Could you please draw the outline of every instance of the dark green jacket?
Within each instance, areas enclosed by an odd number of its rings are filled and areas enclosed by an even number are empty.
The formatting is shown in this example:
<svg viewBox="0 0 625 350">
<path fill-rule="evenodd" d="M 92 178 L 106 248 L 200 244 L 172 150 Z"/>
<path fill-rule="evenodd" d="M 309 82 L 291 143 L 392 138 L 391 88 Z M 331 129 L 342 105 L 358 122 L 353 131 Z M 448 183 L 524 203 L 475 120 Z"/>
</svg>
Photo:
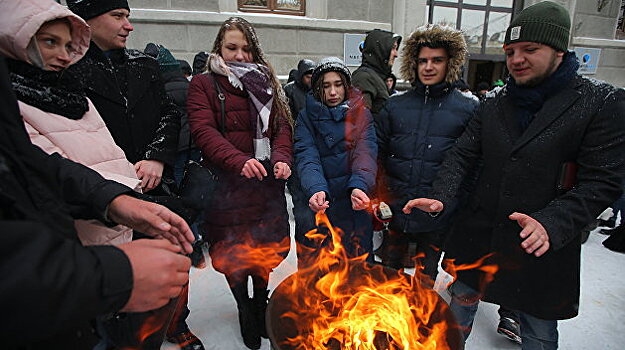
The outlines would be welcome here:
<svg viewBox="0 0 625 350">
<path fill-rule="evenodd" d="M 367 106 L 374 115 L 378 113 L 389 96 L 388 89 L 385 83 L 385 79 L 390 76 L 392 67 L 388 64 L 391 51 L 395 41 L 399 45 L 401 41 L 401 37 L 391 32 L 377 29 L 375 29 L 367 35 L 364 46 L 362 64 L 353 74 L 352 79 L 352 84 L 362 92 Z"/>
</svg>

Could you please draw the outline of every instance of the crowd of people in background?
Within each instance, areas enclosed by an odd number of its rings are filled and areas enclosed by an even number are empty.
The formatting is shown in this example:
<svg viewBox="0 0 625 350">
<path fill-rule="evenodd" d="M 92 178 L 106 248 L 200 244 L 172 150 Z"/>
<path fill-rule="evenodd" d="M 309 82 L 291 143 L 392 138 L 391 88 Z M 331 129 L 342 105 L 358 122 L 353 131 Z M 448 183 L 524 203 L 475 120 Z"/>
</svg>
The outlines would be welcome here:
<svg viewBox="0 0 625 350">
<path fill-rule="evenodd" d="M 498 304 L 501 318 L 497 331 L 529 350 L 558 348 L 557 321 L 577 316 L 579 307 L 581 233 L 609 205 L 621 211 L 625 160 L 625 91 L 578 75 L 579 62 L 568 48 L 570 17 L 565 8 L 548 0 L 526 8 L 515 16 L 506 33 L 504 49 L 509 78 L 478 83 L 474 94 L 461 75 L 469 51 L 461 30 L 432 24 L 418 28 L 406 38 L 386 30 L 372 29 L 361 46 L 362 64 L 353 72 L 337 57 L 300 61 L 283 87 L 262 50 L 253 24 L 238 16 L 223 21 L 211 48 L 197 54 L 191 66 L 157 43 L 149 43 L 143 51 L 128 49 L 125 42 L 134 29 L 129 20 L 130 8 L 126 0 L 67 0 L 67 8 L 51 0 L 0 2 L 1 103 L 0 186 L 2 301 L 13 322 L 0 331 L 11 349 L 160 349 L 164 339 L 186 350 L 202 350 L 205 346 L 187 325 L 190 267 L 205 268 L 204 250 L 208 251 L 213 268 L 224 275 L 236 304 L 242 341 L 250 349 L 260 349 L 262 338 L 268 338 L 266 319 L 269 275 L 289 254 L 290 242 L 286 190 L 292 199 L 298 269 L 309 268 L 325 241 L 305 235 L 312 230 L 327 234 L 314 220 L 319 211 L 344 232 L 342 239 L 349 259 L 366 255 L 366 261 L 400 270 L 416 263 L 419 282 L 432 289 L 439 273 L 442 254 L 464 264 L 485 258 L 500 269 L 491 284 L 480 270 L 462 271 L 450 286 L 451 308 L 467 339 L 480 299 Z M 198 162 L 218 177 L 218 187 L 206 203 L 188 203 L 178 193 L 189 161 Z M 386 202 L 392 214 L 384 219 L 382 244 L 374 251 L 374 222 L 380 219 L 372 203 Z M 608 248 L 623 252 L 625 225 L 617 226 L 615 213 Z M 393 65 L 401 52 L 399 77 L 411 87 L 398 89 Z M 568 265 L 568 275 L 554 266 Z"/>
</svg>

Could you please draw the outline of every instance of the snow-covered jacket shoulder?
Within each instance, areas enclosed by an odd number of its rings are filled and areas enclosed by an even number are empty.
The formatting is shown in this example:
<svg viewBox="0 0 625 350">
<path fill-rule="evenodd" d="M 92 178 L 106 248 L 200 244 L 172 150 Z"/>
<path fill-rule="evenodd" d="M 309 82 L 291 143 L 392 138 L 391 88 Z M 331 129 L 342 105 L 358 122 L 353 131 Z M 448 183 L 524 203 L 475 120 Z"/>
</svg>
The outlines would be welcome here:
<svg viewBox="0 0 625 350">
<path fill-rule="evenodd" d="M 133 166 L 126 158 L 123 150 L 116 145 L 105 124 L 90 100 L 88 100 L 89 109 L 81 119 L 75 120 L 44 111 L 19 101 L 20 114 L 23 118 L 27 131 L 32 142 L 49 154 L 57 153 L 64 157 L 86 166 L 96 171 L 105 178 L 122 184 L 139 191 L 140 181 L 137 177 Z M 128 242 L 132 239 L 132 230 L 124 226 L 107 227 L 95 220 L 91 221 L 77 220 L 75 224 L 82 243 L 86 245 L 117 244 Z"/>
<path fill-rule="evenodd" d="M 377 169 L 376 161 L 377 149 L 374 126 L 370 112 L 365 108 L 363 98 L 352 89 L 350 101 L 332 108 L 329 108 L 314 98 L 311 93 L 307 95 L 306 107 L 300 113 L 296 121 L 295 136 L 295 154 L 297 170 L 300 175 L 302 186 L 308 197 L 319 191 L 325 191 L 333 198 L 339 198 L 349 196 L 350 189 L 357 188 L 369 193 L 374 186 Z"/>
<path fill-rule="evenodd" d="M 35 65 L 29 57 L 27 47 L 35 34 L 44 23 L 59 18 L 67 18 L 71 24 L 72 48 L 76 53 L 71 60 L 71 64 L 75 63 L 81 59 L 89 48 L 90 36 L 90 29 L 84 20 L 63 6 L 53 1 L 26 0 L 18 1 L 1 1 L 0 6 L 0 41 L 0 53 L 8 57 Z"/>
</svg>

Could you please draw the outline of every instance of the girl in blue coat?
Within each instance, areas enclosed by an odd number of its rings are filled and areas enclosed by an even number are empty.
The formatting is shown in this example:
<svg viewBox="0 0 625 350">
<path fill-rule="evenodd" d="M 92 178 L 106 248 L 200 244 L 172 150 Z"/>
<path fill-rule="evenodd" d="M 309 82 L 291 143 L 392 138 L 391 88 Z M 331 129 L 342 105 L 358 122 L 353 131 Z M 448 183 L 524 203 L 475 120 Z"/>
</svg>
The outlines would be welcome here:
<svg viewBox="0 0 625 350">
<path fill-rule="evenodd" d="M 351 74 L 342 61 L 334 56 L 322 60 L 314 70 L 312 77 L 312 90 L 307 96 L 306 105 L 297 118 L 295 130 L 295 163 L 301 178 L 302 187 L 309 200 L 309 207 L 313 212 L 325 211 L 332 224 L 345 232 L 342 241 L 350 258 L 370 253 L 368 260 L 372 261 L 372 229 L 370 213 L 366 210 L 371 205 L 368 194 L 373 189 L 377 170 L 376 160 L 377 148 L 374 126 L 370 112 L 366 109 L 361 93 L 351 87 Z M 308 239 L 299 248 L 297 253 L 307 255 L 317 248 Z M 300 264 L 307 260 L 300 257 Z"/>
</svg>

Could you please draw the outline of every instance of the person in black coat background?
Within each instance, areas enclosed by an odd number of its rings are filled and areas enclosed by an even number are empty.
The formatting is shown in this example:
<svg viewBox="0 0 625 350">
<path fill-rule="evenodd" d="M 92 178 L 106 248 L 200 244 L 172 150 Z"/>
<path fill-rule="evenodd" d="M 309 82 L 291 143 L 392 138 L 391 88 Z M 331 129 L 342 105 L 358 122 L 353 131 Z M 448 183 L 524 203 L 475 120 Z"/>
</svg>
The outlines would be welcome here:
<svg viewBox="0 0 625 350">
<path fill-rule="evenodd" d="M 156 189 L 162 181 L 173 183 L 173 168 L 177 152 L 181 116 L 175 105 L 166 95 L 158 64 L 155 59 L 137 50 L 126 49 L 126 39 L 134 28 L 128 20 L 130 10 L 126 0 L 105 1 L 91 0 L 67 0 L 68 8 L 87 21 L 92 30 L 92 40 L 86 56 L 71 68 L 81 77 L 87 93 L 104 120 L 117 145 L 123 149 L 128 160 L 135 165 L 138 177 L 142 180 L 143 193 Z M 168 189 L 160 187 L 161 190 L 150 194 L 166 194 Z"/>
<path fill-rule="evenodd" d="M 176 235 L 172 240 L 184 242 L 184 250 L 190 251 L 191 232 L 182 219 L 160 205 L 144 202 L 126 195 L 131 189 L 115 182 L 106 180 L 91 169 L 63 158 L 56 154 L 49 155 L 31 143 L 18 110 L 16 98 L 12 91 L 4 58 L 0 57 L 0 230 L 0 297 L 2 309 L 10 318 L 0 329 L 4 349 L 90 349 L 97 340 L 90 321 L 96 316 L 119 311 L 145 311 L 160 307 L 179 294 L 183 285 L 187 283 L 190 261 L 179 253 L 182 249 L 162 240 L 141 240 L 118 246 L 81 246 L 74 227 L 74 219 L 98 219 L 106 223 L 117 223 L 140 229 L 155 236 Z M 165 231 L 161 225 L 170 226 Z M 164 278 L 163 271 L 169 271 Z"/>
<path fill-rule="evenodd" d="M 603 82 L 591 80 L 577 74 L 579 63 L 573 51 L 567 51 L 571 21 L 567 10 L 554 2 L 544 1 L 526 8 L 517 15 L 508 28 L 505 39 L 506 63 L 511 75 L 505 87 L 497 92 L 496 97 L 485 102 L 448 155 L 428 197 L 411 200 L 404 209 L 407 213 L 414 207 L 430 212 L 444 212 L 453 198 L 470 165 L 479 159 L 483 161 L 482 170 L 468 205 L 458 216 L 445 249 L 446 253 L 459 264 L 474 262 L 491 253 L 485 262 L 499 265 L 491 283 L 481 270 L 460 271 L 450 290 L 452 295 L 451 308 L 468 337 L 479 298 L 519 312 L 522 349 L 556 349 L 558 345 L 557 321 L 576 317 L 579 311 L 581 231 L 621 195 L 625 168 L 625 91 Z"/>
</svg>

